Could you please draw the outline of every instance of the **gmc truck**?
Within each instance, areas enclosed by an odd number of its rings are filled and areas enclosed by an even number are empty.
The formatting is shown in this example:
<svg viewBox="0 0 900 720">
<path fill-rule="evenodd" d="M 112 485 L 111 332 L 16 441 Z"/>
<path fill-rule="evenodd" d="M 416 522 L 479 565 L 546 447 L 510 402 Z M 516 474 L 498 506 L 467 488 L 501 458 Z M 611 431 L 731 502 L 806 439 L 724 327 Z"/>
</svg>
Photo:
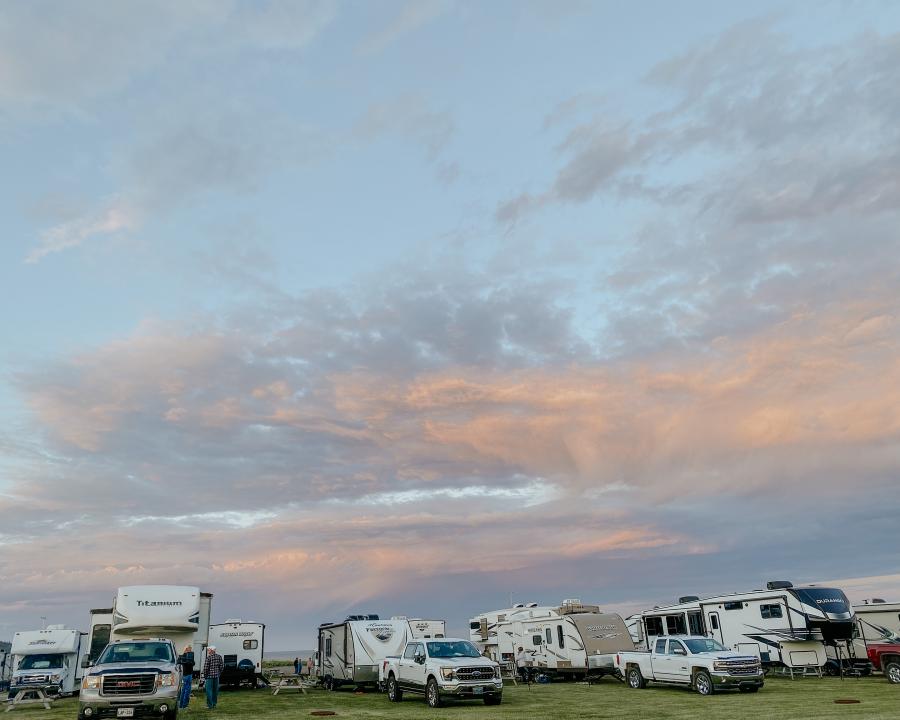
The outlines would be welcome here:
<svg viewBox="0 0 900 720">
<path fill-rule="evenodd" d="M 632 689 L 643 689 L 649 681 L 686 686 L 705 696 L 724 689 L 737 689 L 743 692 L 756 692 L 764 685 L 763 672 L 758 658 L 751 655 L 742 655 L 728 650 L 716 640 L 701 636 L 674 636 L 657 639 L 651 651 L 620 652 L 615 655 L 615 666 Z"/>
<path fill-rule="evenodd" d="M 424 694 L 427 704 L 433 708 L 440 707 L 445 698 L 468 699 L 482 699 L 487 706 L 501 704 L 503 687 L 499 664 L 481 655 L 478 650 L 470 641 L 461 639 L 422 639 L 408 640 L 401 655 L 387 657 L 379 666 L 379 680 L 387 689 L 388 699 L 392 702 L 401 702 L 404 692 Z"/>
<path fill-rule="evenodd" d="M 94 720 L 98 718 L 125 718 L 154 717 L 163 720 L 175 720 L 182 676 L 173 642 L 166 639 L 137 639 L 133 640 L 118 640 L 107 645 L 94 665 L 86 659 L 87 670 L 82 680 L 78 715 L 80 720 Z"/>
</svg>

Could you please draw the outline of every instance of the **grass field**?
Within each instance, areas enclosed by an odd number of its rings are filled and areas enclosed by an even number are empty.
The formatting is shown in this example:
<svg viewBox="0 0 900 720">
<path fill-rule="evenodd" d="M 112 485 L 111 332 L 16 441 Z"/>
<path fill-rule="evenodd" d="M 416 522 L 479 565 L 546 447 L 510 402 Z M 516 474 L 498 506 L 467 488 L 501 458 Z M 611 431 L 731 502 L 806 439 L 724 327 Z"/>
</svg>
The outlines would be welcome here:
<svg viewBox="0 0 900 720">
<path fill-rule="evenodd" d="M 816 718 L 894 719 L 900 717 L 900 686 L 891 685 L 882 677 L 842 680 L 836 679 L 767 679 L 765 688 L 756 695 L 729 693 L 705 698 L 681 688 L 651 686 L 644 690 L 632 690 L 610 678 L 595 685 L 571 684 L 535 685 L 531 688 L 510 686 L 504 689 L 503 705 L 489 708 L 480 703 L 460 703 L 431 711 L 420 697 L 408 695 L 401 704 L 390 704 L 385 696 L 374 692 L 358 695 L 350 691 L 328 692 L 316 689 L 303 696 L 294 690 L 274 696 L 267 690 L 225 692 L 221 694 L 218 708 L 213 712 L 207 711 L 202 698 L 195 694 L 189 709 L 178 717 L 187 720 L 200 720 L 211 717 L 291 720 L 310 717 L 312 710 L 333 710 L 341 718 L 410 720 L 434 717 L 444 720 L 525 718 L 529 719 L 608 718 L 644 720 L 649 718 L 747 720 Z M 77 712 L 77 701 L 64 699 L 50 711 L 34 707 L 20 708 L 7 717 L 37 720 L 75 719 Z M 862 703 L 851 705 L 834 704 L 837 698 L 856 698 Z"/>
</svg>

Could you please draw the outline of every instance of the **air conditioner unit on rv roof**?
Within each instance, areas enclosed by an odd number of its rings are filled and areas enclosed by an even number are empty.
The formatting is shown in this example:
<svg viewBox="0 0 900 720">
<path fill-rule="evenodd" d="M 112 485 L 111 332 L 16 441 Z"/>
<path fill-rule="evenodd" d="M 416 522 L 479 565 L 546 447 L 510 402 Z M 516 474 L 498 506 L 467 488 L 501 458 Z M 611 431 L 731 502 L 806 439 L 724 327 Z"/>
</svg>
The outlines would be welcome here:
<svg viewBox="0 0 900 720">
<path fill-rule="evenodd" d="M 789 581 L 775 580 L 777 581 L 769 581 L 766 586 L 768 590 L 775 590 L 792 588 L 793 584 Z"/>
</svg>

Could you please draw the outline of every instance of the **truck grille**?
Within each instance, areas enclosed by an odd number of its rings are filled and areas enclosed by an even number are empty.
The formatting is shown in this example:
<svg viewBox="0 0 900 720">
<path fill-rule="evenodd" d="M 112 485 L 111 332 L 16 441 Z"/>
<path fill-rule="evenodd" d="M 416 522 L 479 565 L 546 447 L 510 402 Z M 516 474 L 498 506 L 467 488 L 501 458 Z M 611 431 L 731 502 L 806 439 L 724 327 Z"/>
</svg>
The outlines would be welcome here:
<svg viewBox="0 0 900 720">
<path fill-rule="evenodd" d="M 156 677 L 155 673 L 132 673 L 117 675 L 104 675 L 102 683 L 102 694 L 109 696 L 138 695 L 145 695 L 153 692 L 155 685 Z"/>
<path fill-rule="evenodd" d="M 36 675 L 20 676 L 17 681 L 20 684 L 27 685 L 36 684 L 44 684 L 49 682 L 49 676 L 45 674 L 40 675 Z"/>
<path fill-rule="evenodd" d="M 736 675 L 754 675 L 758 673 L 759 669 L 759 663 L 755 660 L 735 660 L 731 661 L 724 661 L 719 663 L 729 674 Z"/>
<path fill-rule="evenodd" d="M 458 679 L 462 681 L 477 680 L 486 680 L 494 678 L 494 668 L 486 666 L 484 667 L 467 667 L 458 669 L 456 674 Z"/>
</svg>

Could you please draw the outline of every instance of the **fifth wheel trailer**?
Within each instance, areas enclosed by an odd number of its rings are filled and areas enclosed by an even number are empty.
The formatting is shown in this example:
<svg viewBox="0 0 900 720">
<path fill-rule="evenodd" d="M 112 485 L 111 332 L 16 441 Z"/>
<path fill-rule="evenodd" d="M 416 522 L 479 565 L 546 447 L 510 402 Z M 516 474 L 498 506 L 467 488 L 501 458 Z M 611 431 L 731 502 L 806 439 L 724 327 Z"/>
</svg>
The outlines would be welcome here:
<svg viewBox="0 0 900 720">
<path fill-rule="evenodd" d="M 88 658 L 93 663 L 107 645 L 114 640 L 152 637 L 172 640 L 179 654 L 187 644 L 191 644 L 196 658 L 202 658 L 208 642 L 212 594 L 199 591 L 198 587 L 184 586 L 149 585 L 118 588 L 112 608 L 91 609 L 91 626 Z"/>
<path fill-rule="evenodd" d="M 223 623 L 209 625 L 209 644 L 216 646 L 216 652 L 223 657 L 224 665 L 221 677 L 222 685 L 238 686 L 245 683 L 253 687 L 267 684 L 262 676 L 262 662 L 264 649 L 265 623 L 245 622 L 241 619 L 228 619 Z"/>
<path fill-rule="evenodd" d="M 640 614 L 640 623 L 631 627 L 636 639 L 649 649 L 658 637 L 674 635 L 705 635 L 738 652 L 758 656 L 763 667 L 782 666 L 790 669 L 821 668 L 827 661 L 826 647 L 852 639 L 855 627 L 855 617 L 848 599 L 840 589 L 815 586 L 795 587 L 788 581 L 768 582 L 767 589 L 702 598 L 695 596 L 682 597 L 676 605 L 653 608 Z"/>
</svg>

